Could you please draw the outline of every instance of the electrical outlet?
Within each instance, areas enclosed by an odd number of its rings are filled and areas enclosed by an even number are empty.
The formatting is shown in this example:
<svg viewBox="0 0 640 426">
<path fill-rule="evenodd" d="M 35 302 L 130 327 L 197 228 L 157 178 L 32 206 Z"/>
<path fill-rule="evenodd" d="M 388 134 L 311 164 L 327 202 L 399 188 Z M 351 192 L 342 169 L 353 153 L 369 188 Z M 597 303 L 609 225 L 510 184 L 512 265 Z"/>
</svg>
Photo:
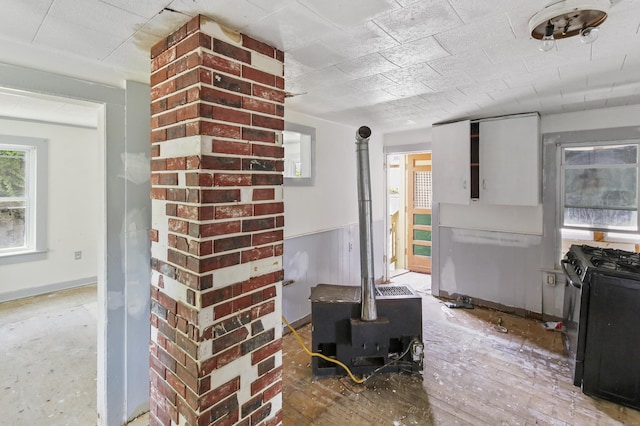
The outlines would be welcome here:
<svg viewBox="0 0 640 426">
<path fill-rule="evenodd" d="M 547 285 L 552 286 L 556 285 L 555 284 L 555 275 L 553 274 L 547 274 L 546 277 L 546 281 Z"/>
<path fill-rule="evenodd" d="M 75 251 L 74 254 L 74 259 L 76 260 L 80 260 L 82 257 L 82 251 Z"/>
</svg>

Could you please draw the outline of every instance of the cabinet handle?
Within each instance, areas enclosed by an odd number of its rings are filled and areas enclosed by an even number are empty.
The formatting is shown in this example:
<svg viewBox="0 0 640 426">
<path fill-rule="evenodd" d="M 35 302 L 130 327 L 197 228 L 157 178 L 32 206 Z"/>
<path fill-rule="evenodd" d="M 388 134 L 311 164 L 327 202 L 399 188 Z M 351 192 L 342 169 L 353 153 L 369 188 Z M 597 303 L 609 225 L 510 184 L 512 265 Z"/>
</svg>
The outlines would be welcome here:
<svg viewBox="0 0 640 426">
<path fill-rule="evenodd" d="M 486 190 L 486 182 L 484 178 L 482 181 L 482 186 L 483 190 Z"/>
</svg>

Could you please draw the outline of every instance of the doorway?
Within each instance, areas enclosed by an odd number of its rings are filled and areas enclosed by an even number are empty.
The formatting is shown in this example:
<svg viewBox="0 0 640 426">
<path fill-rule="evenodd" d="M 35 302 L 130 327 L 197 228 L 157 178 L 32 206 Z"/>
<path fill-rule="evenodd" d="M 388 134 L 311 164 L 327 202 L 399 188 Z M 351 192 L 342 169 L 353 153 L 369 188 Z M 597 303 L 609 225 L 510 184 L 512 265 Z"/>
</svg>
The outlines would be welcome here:
<svg viewBox="0 0 640 426">
<path fill-rule="evenodd" d="M 388 236 L 387 269 L 389 279 L 410 271 L 431 274 L 432 232 L 431 222 L 432 212 L 431 208 L 432 192 L 431 153 L 427 152 L 406 154 L 402 153 L 393 153 L 386 156 L 387 181 L 386 179 Z"/>
</svg>

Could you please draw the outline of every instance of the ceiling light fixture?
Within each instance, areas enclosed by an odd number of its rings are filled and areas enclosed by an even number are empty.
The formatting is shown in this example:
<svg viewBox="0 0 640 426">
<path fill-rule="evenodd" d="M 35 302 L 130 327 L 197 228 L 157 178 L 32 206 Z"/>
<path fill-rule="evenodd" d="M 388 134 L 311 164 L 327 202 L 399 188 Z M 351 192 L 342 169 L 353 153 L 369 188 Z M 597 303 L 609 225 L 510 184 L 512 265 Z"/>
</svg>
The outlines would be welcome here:
<svg viewBox="0 0 640 426">
<path fill-rule="evenodd" d="M 551 51 L 555 46 L 557 40 L 578 35 L 583 43 L 592 43 L 597 37 L 597 27 L 605 21 L 611 4 L 610 0 L 560 0 L 550 4 L 533 16 L 529 22 L 529 29 L 532 37 L 542 41 L 539 49 L 543 51 Z"/>
</svg>

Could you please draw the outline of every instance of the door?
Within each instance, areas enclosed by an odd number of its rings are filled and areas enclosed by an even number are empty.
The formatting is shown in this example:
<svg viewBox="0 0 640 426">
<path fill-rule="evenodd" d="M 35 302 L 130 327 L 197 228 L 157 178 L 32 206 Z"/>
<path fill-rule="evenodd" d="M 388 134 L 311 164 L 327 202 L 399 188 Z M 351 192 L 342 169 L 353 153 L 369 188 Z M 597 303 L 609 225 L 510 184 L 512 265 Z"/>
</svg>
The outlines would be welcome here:
<svg viewBox="0 0 640 426">
<path fill-rule="evenodd" d="M 432 229 L 431 223 L 432 213 L 432 168 L 431 153 L 407 155 L 407 240 L 407 268 L 412 271 L 426 273 L 431 273 Z"/>
</svg>

